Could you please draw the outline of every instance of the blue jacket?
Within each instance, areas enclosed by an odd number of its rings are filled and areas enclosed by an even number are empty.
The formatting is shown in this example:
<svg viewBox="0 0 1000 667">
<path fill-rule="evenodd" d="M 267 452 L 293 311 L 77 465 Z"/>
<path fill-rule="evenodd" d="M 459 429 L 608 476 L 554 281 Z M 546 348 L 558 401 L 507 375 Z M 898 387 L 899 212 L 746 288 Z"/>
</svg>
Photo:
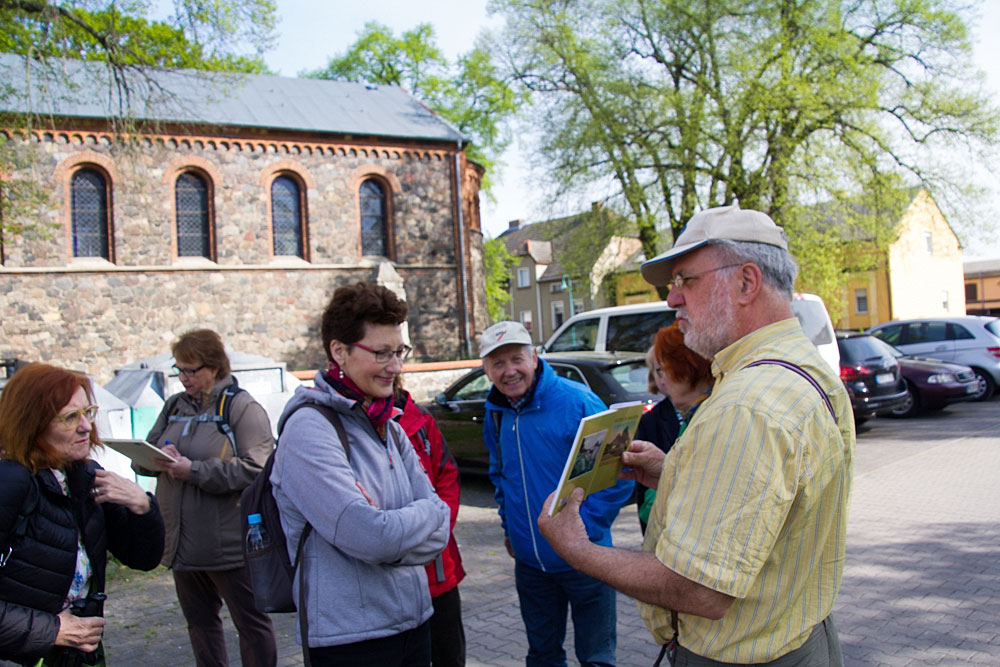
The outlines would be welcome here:
<svg viewBox="0 0 1000 667">
<path fill-rule="evenodd" d="M 484 424 L 484 439 L 490 454 L 489 474 L 496 490 L 495 494 L 503 527 L 517 559 L 525 564 L 547 572 L 568 571 L 570 567 L 538 532 L 537 519 L 546 498 L 557 486 L 581 419 L 607 409 L 601 399 L 584 385 L 558 376 L 546 362 L 540 359 L 534 386 L 526 403 L 516 411 L 503 394 L 494 387 L 488 396 Z M 581 506 L 581 514 L 591 541 L 604 546 L 612 546 L 610 527 L 622 505 L 629 501 L 633 492 L 633 482 L 621 480 L 614 486 L 588 496 Z M 499 447 L 496 416 L 500 416 Z"/>
</svg>

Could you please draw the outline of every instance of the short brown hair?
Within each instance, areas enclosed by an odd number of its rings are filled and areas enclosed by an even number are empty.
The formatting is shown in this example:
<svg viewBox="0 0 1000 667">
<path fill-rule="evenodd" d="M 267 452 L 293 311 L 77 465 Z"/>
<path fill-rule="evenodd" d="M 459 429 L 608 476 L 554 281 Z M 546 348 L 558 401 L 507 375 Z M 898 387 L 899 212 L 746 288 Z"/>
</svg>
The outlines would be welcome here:
<svg viewBox="0 0 1000 667">
<path fill-rule="evenodd" d="M 176 361 L 189 362 L 207 366 L 217 371 L 217 378 L 221 378 L 230 374 L 231 370 L 230 361 L 225 351 L 225 347 L 219 334 L 209 329 L 196 329 L 184 333 L 171 345 L 171 351 Z"/>
<path fill-rule="evenodd" d="M 406 302 L 398 298 L 395 293 L 383 286 L 368 282 L 359 282 L 337 288 L 322 315 L 321 330 L 322 341 L 328 360 L 333 361 L 330 344 L 333 340 L 349 345 L 359 341 L 364 337 L 366 324 L 387 325 L 399 325 L 406 321 L 408 309 Z"/>
<path fill-rule="evenodd" d="M 677 382 L 686 382 L 689 386 L 694 387 L 703 379 L 711 377 L 711 364 L 708 360 L 694 352 L 684 344 L 684 337 L 676 322 L 669 326 L 660 329 L 657 333 L 654 343 L 655 354 L 663 369 Z"/>
<path fill-rule="evenodd" d="M 69 402 L 79 388 L 83 388 L 90 402 L 94 401 L 89 379 L 84 376 L 49 364 L 35 362 L 27 365 L 18 370 L 6 384 L 0 397 L 0 451 L 3 457 L 25 466 L 34 474 L 40 469 L 61 469 L 65 463 L 61 455 L 42 440 L 42 436 L 52 421 Z M 91 452 L 99 443 L 96 426 L 89 433 Z"/>
</svg>

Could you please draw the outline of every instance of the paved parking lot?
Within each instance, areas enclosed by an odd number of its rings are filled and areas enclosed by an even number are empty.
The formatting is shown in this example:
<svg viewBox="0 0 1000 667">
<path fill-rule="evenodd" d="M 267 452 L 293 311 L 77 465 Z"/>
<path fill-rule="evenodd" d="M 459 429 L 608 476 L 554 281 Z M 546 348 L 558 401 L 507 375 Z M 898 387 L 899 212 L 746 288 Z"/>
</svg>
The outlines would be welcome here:
<svg viewBox="0 0 1000 667">
<path fill-rule="evenodd" d="M 961 404 L 942 412 L 911 420 L 877 419 L 860 427 L 845 579 L 835 612 L 847 664 L 868 666 L 967 665 L 1000 665 L 1000 580 L 996 569 L 1000 556 L 1000 486 L 995 479 L 1000 468 L 1000 400 Z M 513 565 L 503 548 L 488 481 L 467 479 L 457 531 L 468 575 L 461 587 L 470 665 L 522 665 L 526 647 L 513 584 Z M 117 580 L 109 587 L 107 644 L 110 664 L 154 666 L 194 664 L 169 574 L 162 571 L 152 575 L 133 575 Z M 657 653 L 631 599 L 619 595 L 619 665 L 651 665 Z M 301 665 L 292 615 L 275 615 L 281 665 Z M 639 533 L 633 506 L 625 509 L 614 526 L 617 544 L 639 548 Z M 229 624 L 230 664 L 240 665 L 235 632 Z"/>
</svg>

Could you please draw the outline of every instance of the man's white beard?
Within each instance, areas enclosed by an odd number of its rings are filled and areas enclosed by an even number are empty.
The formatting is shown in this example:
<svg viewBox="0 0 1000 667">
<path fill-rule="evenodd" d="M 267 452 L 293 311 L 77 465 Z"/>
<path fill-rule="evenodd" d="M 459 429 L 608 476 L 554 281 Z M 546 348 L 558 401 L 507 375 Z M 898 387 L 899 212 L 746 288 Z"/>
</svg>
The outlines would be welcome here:
<svg viewBox="0 0 1000 667">
<path fill-rule="evenodd" d="M 717 279 L 710 294 L 711 304 L 717 304 L 717 310 L 713 311 L 709 320 L 696 326 L 688 319 L 687 329 L 684 333 L 684 342 L 688 348 L 709 360 L 713 359 L 715 354 L 729 345 L 734 341 L 732 333 L 735 329 L 735 312 L 726 292 L 726 286 L 723 281 Z"/>
</svg>

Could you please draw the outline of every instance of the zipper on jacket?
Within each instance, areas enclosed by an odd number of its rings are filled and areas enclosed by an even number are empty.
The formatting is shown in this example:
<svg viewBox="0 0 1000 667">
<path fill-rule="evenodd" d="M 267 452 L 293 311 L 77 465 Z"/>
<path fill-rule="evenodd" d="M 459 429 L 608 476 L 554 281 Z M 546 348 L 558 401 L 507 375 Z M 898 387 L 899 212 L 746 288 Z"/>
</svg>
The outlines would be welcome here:
<svg viewBox="0 0 1000 667">
<path fill-rule="evenodd" d="M 532 521 L 530 505 L 529 506 L 528 482 L 525 472 L 524 460 L 520 435 L 519 422 L 520 414 L 518 411 L 515 415 L 514 431 L 518 448 L 519 465 L 521 469 L 522 489 L 524 494 L 525 508 L 528 520 L 527 524 L 531 535 L 532 549 L 540 568 L 543 572 L 547 572 L 540 556 L 538 549 L 536 533 L 536 524 Z"/>
</svg>

